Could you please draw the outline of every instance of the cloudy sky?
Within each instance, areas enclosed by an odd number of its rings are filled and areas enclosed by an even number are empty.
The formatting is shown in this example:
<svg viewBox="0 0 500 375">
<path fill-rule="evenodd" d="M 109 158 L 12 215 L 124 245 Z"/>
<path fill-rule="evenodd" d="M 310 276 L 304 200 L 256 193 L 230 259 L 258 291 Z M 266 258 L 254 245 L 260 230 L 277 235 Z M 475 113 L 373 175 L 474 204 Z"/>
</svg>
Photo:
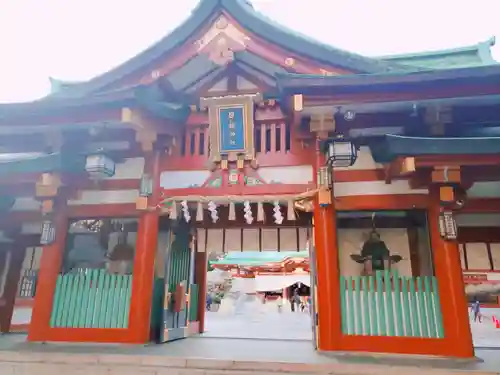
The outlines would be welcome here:
<svg viewBox="0 0 500 375">
<path fill-rule="evenodd" d="M 85 80 L 110 69 L 145 49 L 181 23 L 200 0 L 0 0 L 0 102 L 29 101 L 46 95 L 49 89 L 48 76 L 68 80 Z M 438 0 L 253 0 L 255 8 L 280 23 L 319 40 L 341 48 L 370 56 L 457 47 L 473 44 L 495 36 L 500 40 L 500 0 L 476 0 L 472 1 Z M 493 48 L 495 59 L 500 60 L 500 46 Z"/>
</svg>

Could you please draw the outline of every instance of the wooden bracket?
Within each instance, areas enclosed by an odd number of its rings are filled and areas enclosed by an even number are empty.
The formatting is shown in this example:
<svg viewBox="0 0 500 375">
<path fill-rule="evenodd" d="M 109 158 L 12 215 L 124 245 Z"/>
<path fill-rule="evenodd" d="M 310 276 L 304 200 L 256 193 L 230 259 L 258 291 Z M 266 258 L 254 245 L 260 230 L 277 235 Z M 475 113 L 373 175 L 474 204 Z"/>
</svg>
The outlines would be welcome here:
<svg viewBox="0 0 500 375">
<path fill-rule="evenodd" d="M 147 130 L 140 130 L 136 132 L 136 140 L 141 146 L 142 151 L 144 152 L 148 152 L 153 151 L 154 145 L 157 140 L 157 136 L 156 132 L 151 131 Z"/>
<path fill-rule="evenodd" d="M 434 106 L 426 108 L 425 113 L 424 120 L 426 124 L 430 125 L 430 130 L 431 134 L 437 136 L 445 134 L 446 124 L 452 123 L 452 111 L 451 107 Z"/>
<path fill-rule="evenodd" d="M 431 175 L 433 183 L 454 184 L 460 184 L 461 180 L 461 172 L 459 166 L 444 166 L 442 167 L 435 167 Z"/>
<path fill-rule="evenodd" d="M 45 198 L 53 198 L 57 196 L 59 188 L 62 184 L 59 174 L 49 173 L 42 173 L 42 174 L 36 183 L 35 188 L 35 197 L 44 199 Z"/>
<path fill-rule="evenodd" d="M 385 166 L 385 180 L 386 184 L 390 184 L 393 177 L 398 176 L 407 175 L 416 172 L 416 163 L 414 157 L 407 157 L 403 158 L 399 158 L 395 160 L 388 165 Z"/>
<path fill-rule="evenodd" d="M 303 95 L 301 94 L 296 94 L 298 95 L 293 95 L 293 109 L 295 112 L 299 112 L 303 111 Z"/>
<path fill-rule="evenodd" d="M 336 128 L 336 124 L 333 112 L 328 114 L 312 114 L 310 122 L 310 128 L 311 132 L 323 133 L 334 132 Z"/>
</svg>

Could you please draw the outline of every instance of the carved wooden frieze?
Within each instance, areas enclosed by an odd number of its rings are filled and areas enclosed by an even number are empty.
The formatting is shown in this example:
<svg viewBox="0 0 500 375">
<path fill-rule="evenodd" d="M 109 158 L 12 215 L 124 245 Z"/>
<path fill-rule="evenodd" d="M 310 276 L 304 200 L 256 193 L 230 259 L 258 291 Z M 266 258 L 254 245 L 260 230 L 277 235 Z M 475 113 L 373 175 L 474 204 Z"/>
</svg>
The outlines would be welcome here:
<svg viewBox="0 0 500 375">
<path fill-rule="evenodd" d="M 254 121 L 255 103 L 261 100 L 261 94 L 253 94 L 249 95 L 240 95 L 219 97 L 201 98 L 200 104 L 203 109 L 208 107 L 209 113 L 209 118 L 211 161 L 217 163 L 224 160 L 231 161 L 254 160 L 255 156 L 254 141 Z"/>
</svg>

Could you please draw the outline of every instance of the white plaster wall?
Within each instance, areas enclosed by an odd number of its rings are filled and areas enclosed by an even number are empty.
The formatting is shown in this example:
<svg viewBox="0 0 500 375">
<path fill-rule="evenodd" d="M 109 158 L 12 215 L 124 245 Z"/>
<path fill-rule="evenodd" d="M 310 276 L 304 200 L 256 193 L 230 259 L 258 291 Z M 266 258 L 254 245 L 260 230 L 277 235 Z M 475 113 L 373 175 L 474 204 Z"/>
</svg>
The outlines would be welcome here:
<svg viewBox="0 0 500 375">
<path fill-rule="evenodd" d="M 160 186 L 165 189 L 187 188 L 192 187 L 201 187 L 204 183 L 210 176 L 211 172 L 207 170 L 197 170 L 195 171 L 165 171 L 161 173 L 160 178 Z"/>
<path fill-rule="evenodd" d="M 34 197 L 21 197 L 16 199 L 11 211 L 39 211 L 41 207 L 41 202 L 36 200 Z"/>
<path fill-rule="evenodd" d="M 378 169 L 382 169 L 383 165 L 375 162 L 373 158 L 369 146 L 361 146 L 358 152 L 358 156 L 356 161 L 354 165 L 350 167 L 344 168 L 335 168 L 335 170 L 363 170 Z"/>
<path fill-rule="evenodd" d="M 334 183 L 334 193 L 336 197 L 349 196 L 378 195 L 394 195 L 417 194 L 428 194 L 428 189 L 411 189 L 407 180 L 398 180 L 391 183 L 392 184 L 387 184 L 383 181 L 372 181 Z"/>
<path fill-rule="evenodd" d="M 302 165 L 298 166 L 278 167 L 262 167 L 258 169 L 259 176 L 267 183 L 294 184 L 306 184 L 314 182 L 313 171 L 313 167 L 310 165 Z"/>
<path fill-rule="evenodd" d="M 89 190 L 83 190 L 79 198 L 80 199 L 68 200 L 68 205 L 74 206 L 77 205 L 107 204 L 126 203 L 135 203 L 139 195 L 139 190 L 111 190 L 107 191 Z"/>
<path fill-rule="evenodd" d="M 360 276 L 362 271 L 362 265 L 355 262 L 350 258 L 350 254 L 360 254 L 362 246 L 367 238 L 369 230 L 365 229 L 338 229 L 338 236 L 339 255 L 340 271 L 342 276 Z M 408 237 L 406 229 L 378 229 L 382 239 L 386 244 L 392 255 L 399 255 L 404 258 L 397 264 L 393 266 L 402 276 L 412 276 L 411 271 L 410 255 Z"/>
<path fill-rule="evenodd" d="M 124 162 L 116 164 L 115 174 L 111 177 L 105 178 L 108 179 L 116 180 L 125 179 L 140 179 L 143 173 L 144 169 L 145 159 L 141 157 L 135 158 L 128 158 L 124 160 Z"/>
</svg>

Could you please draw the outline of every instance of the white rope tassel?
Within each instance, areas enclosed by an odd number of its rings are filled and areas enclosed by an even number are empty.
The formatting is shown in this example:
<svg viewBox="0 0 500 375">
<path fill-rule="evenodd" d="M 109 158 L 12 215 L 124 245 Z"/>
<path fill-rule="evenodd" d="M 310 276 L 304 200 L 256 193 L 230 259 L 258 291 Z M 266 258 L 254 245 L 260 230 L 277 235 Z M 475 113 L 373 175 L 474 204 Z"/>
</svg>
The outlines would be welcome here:
<svg viewBox="0 0 500 375">
<path fill-rule="evenodd" d="M 211 200 L 208 204 L 208 209 L 210 212 L 211 218 L 214 224 L 215 223 L 219 220 L 217 209 L 217 205 L 212 201 Z"/>
<path fill-rule="evenodd" d="M 294 206 L 294 201 L 288 201 L 287 206 L 287 220 L 292 221 L 296 220 L 296 218 Z"/>
<path fill-rule="evenodd" d="M 249 201 L 245 201 L 244 204 L 244 217 L 246 221 L 247 224 L 252 224 L 254 220 L 251 208 L 251 205 Z"/>
<path fill-rule="evenodd" d="M 199 203 L 198 201 L 197 206 L 196 221 L 201 222 L 203 221 L 203 205 L 200 201 Z"/>
<path fill-rule="evenodd" d="M 274 221 L 275 223 L 279 225 L 282 224 L 282 223 L 284 219 L 281 212 L 280 208 L 280 204 L 279 201 L 275 201 L 274 204 L 273 212 L 274 212 L 273 216 L 275 220 Z"/>
<path fill-rule="evenodd" d="M 258 202 L 257 205 L 257 221 L 262 222 L 264 222 L 265 218 L 265 214 L 263 204 L 262 202 Z"/>
<path fill-rule="evenodd" d="M 169 217 L 170 219 L 175 220 L 177 219 L 177 205 L 175 201 L 173 201 L 171 206 L 170 208 Z"/>
<path fill-rule="evenodd" d="M 188 202 L 185 200 L 181 202 L 181 209 L 183 213 L 184 218 L 186 222 L 190 222 L 191 218 L 191 216 L 189 210 Z"/>
<path fill-rule="evenodd" d="M 232 221 L 236 220 L 236 213 L 235 206 L 234 202 L 231 201 L 229 204 L 229 207 L 228 220 Z"/>
</svg>

